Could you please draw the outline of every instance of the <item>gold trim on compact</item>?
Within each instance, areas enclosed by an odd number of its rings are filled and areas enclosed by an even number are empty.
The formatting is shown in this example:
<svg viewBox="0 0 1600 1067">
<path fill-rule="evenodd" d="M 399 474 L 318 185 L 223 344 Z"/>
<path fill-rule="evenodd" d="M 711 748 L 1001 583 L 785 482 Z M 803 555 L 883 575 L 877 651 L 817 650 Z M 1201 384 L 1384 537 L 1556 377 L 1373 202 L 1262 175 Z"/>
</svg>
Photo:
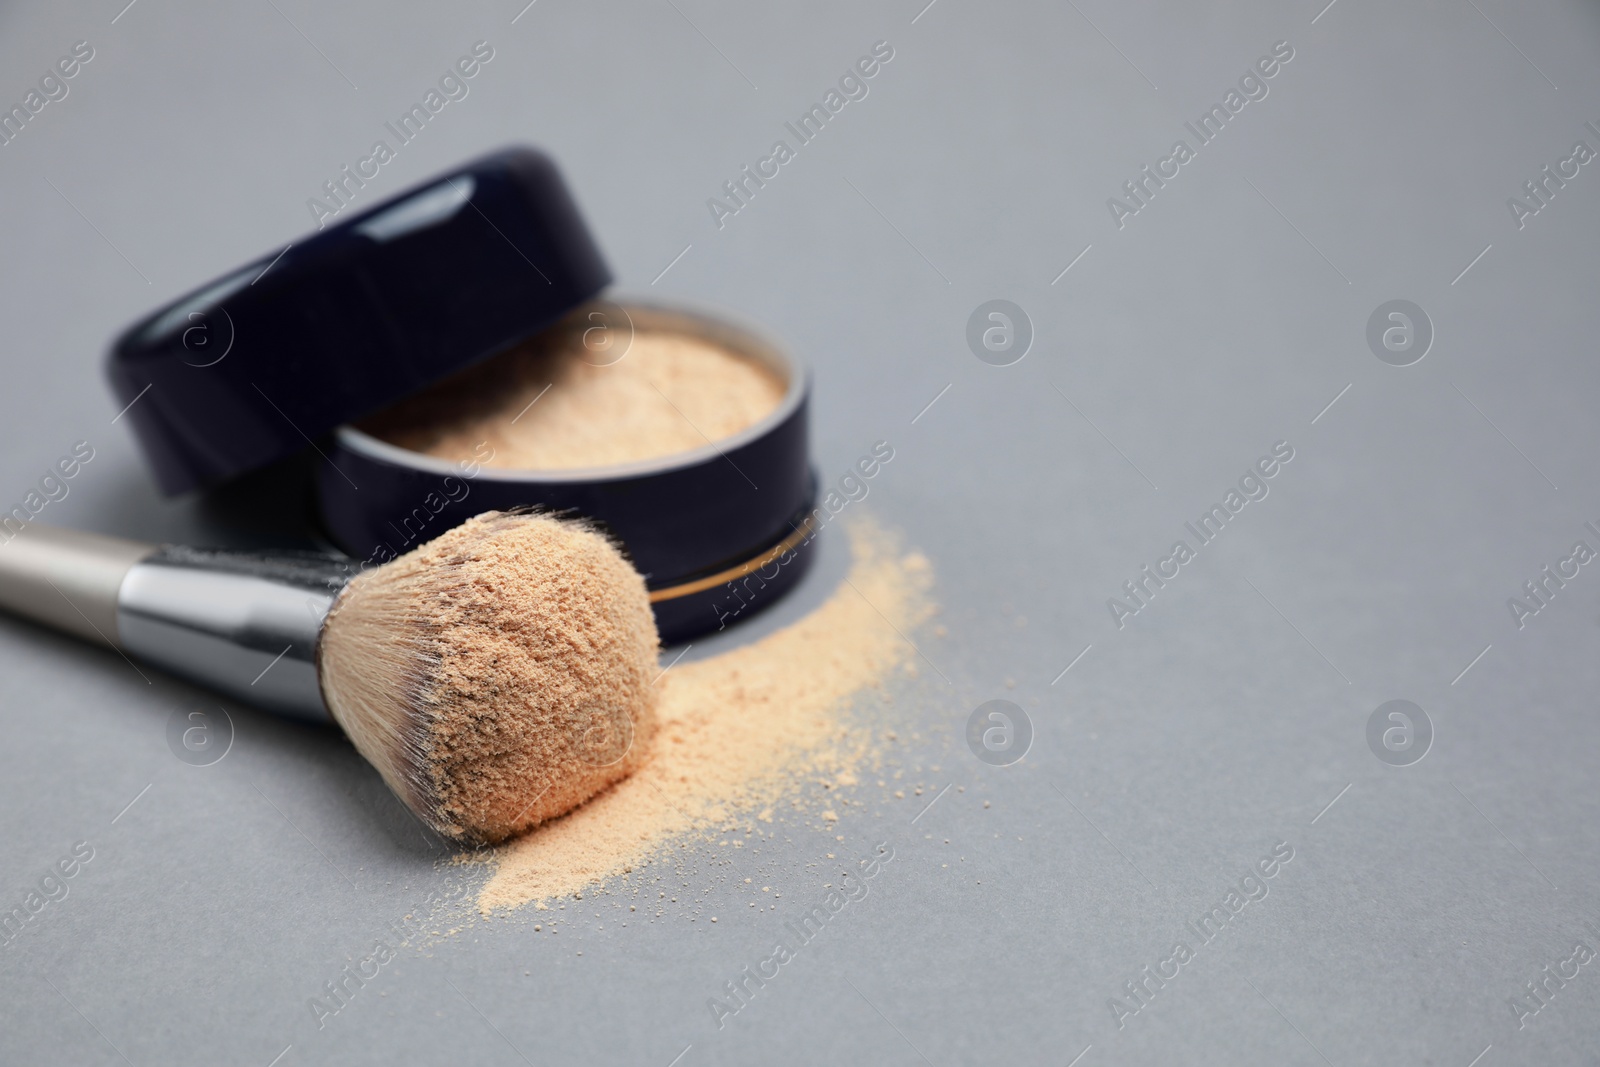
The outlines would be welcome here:
<svg viewBox="0 0 1600 1067">
<path fill-rule="evenodd" d="M 675 599 L 694 594 L 737 579 L 763 567 L 785 553 L 792 550 L 809 535 L 814 526 L 814 518 L 808 516 L 802 524 L 780 542 L 757 558 L 705 578 L 650 592 L 649 597 L 650 604 Z"/>
</svg>

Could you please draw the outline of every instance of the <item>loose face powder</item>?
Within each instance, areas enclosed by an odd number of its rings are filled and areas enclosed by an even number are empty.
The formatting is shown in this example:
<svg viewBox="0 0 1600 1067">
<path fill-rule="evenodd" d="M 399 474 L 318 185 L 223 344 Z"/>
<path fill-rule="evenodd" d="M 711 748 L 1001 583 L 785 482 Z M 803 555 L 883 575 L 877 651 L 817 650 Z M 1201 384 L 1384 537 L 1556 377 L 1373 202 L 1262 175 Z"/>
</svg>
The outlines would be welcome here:
<svg viewBox="0 0 1600 1067">
<path fill-rule="evenodd" d="M 623 464 L 691 451 L 740 433 L 778 408 L 787 384 L 765 366 L 706 339 L 668 330 L 638 329 L 622 354 L 585 347 L 586 322 L 575 318 L 483 363 L 455 375 L 365 421 L 359 428 L 391 444 L 449 461 L 473 460 L 476 447 L 485 442 L 493 449 L 492 467 L 555 471 Z"/>
<path fill-rule="evenodd" d="M 574 810 L 506 844 L 491 854 L 495 872 L 479 894 L 479 908 L 491 912 L 583 892 L 653 862 L 689 841 L 716 842 L 730 818 L 771 825 L 777 809 L 828 808 L 840 788 L 852 786 L 876 758 L 872 715 L 853 722 L 849 708 L 871 691 L 887 702 L 886 682 L 917 675 L 917 653 L 905 636 L 931 616 L 932 568 L 924 555 L 904 548 L 895 535 L 866 519 L 848 524 L 853 560 L 848 579 L 814 612 L 756 642 L 705 660 L 671 666 L 653 680 L 659 729 L 648 757 L 636 771 Z M 826 825 L 838 817 L 832 809 L 811 812 Z"/>
</svg>

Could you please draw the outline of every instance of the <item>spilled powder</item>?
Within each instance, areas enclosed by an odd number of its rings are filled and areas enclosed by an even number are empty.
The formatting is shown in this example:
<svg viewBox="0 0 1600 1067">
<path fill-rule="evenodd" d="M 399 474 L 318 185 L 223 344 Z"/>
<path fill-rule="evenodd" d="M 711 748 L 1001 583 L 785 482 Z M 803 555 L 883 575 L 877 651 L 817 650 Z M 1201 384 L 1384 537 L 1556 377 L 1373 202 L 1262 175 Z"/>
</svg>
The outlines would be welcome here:
<svg viewBox="0 0 1600 1067">
<path fill-rule="evenodd" d="M 686 839 L 706 836 L 741 814 L 770 822 L 774 806 L 797 802 L 807 784 L 822 779 L 839 786 L 850 786 L 871 758 L 871 730 L 851 729 L 847 718 L 854 697 L 896 673 L 914 672 L 916 652 L 897 631 L 908 632 L 931 614 L 931 567 L 921 552 L 904 552 L 894 536 L 867 520 L 848 525 L 853 559 L 847 580 L 819 608 L 784 629 L 719 656 L 675 666 L 658 680 L 657 734 L 647 763 L 632 775 L 569 814 L 501 847 L 493 854 L 494 873 L 479 894 L 479 910 L 489 912 L 576 893 L 636 868 Z"/>
<path fill-rule="evenodd" d="M 576 469 L 632 462 L 694 450 L 744 431 L 778 407 L 786 384 L 766 368 L 727 349 L 692 336 L 664 331 L 638 331 L 620 360 L 611 352 L 600 356 L 584 347 L 582 329 L 569 326 L 555 328 L 515 349 L 458 374 L 362 423 L 361 428 L 394 445 L 449 460 L 472 460 L 481 442 L 494 449 L 490 467 L 547 470 Z"/>
</svg>

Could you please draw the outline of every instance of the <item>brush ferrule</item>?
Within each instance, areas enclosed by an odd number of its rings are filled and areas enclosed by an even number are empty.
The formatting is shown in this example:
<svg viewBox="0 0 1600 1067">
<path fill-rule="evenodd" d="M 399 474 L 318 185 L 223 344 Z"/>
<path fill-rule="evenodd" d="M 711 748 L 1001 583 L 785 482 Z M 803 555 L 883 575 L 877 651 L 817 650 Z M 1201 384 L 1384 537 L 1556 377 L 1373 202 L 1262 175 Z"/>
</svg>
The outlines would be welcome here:
<svg viewBox="0 0 1600 1067">
<path fill-rule="evenodd" d="M 322 723 L 332 723 L 321 694 L 315 655 L 325 615 L 350 575 L 349 561 L 310 555 L 270 556 L 168 547 L 135 564 L 123 580 L 117 597 L 117 628 L 121 646 L 131 654 L 243 701 L 291 717 Z"/>
</svg>

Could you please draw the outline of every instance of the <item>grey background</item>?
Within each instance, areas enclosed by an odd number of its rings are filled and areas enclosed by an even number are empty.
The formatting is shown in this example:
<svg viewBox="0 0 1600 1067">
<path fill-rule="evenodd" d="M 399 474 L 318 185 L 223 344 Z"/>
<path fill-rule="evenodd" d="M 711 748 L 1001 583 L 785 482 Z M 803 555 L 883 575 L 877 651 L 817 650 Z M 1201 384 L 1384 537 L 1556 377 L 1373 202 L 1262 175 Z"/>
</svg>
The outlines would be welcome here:
<svg viewBox="0 0 1600 1067">
<path fill-rule="evenodd" d="M 1588 566 L 1519 632 L 1505 601 L 1599 521 L 1595 164 L 1519 231 L 1505 201 L 1599 122 L 1600 12 L 1581 2 L 1320 3 L 979 5 L 963 0 L 755 7 L 691 1 L 344 5 L 75 2 L 0 10 L 0 102 L 12 103 L 80 38 L 97 55 L 0 157 L 1 497 L 8 508 L 78 438 L 98 454 L 40 520 L 155 539 L 233 541 L 288 537 L 295 508 L 253 488 L 222 504 L 157 496 L 100 376 L 105 341 L 141 312 L 308 230 L 307 201 L 480 38 L 496 58 L 365 193 L 367 204 L 483 149 L 526 139 L 558 157 L 625 290 L 724 306 L 784 337 L 816 366 L 815 457 L 833 478 L 879 438 L 898 450 L 861 508 L 903 531 L 934 560 L 948 636 L 917 639 L 942 674 L 900 705 L 919 728 L 894 757 L 924 796 L 891 804 L 869 785 L 836 842 L 796 824 L 758 854 L 690 856 L 676 908 L 652 923 L 603 896 L 537 935 L 529 913 L 414 943 L 320 1031 L 305 1002 L 412 907 L 483 872 L 448 867 L 343 743 L 236 708 L 234 748 L 210 768 L 179 763 L 164 741 L 172 710 L 213 705 L 207 694 L 10 620 L 0 621 L 0 903 L 10 909 L 76 840 L 96 857 L 0 956 L 0 1060 L 10 1063 L 614 1063 L 875 1062 L 1489 1064 L 1585 1061 L 1600 1029 L 1600 978 L 1591 964 L 1520 1030 L 1507 1002 L 1599 921 L 1595 788 L 1600 573 Z M 779 879 L 796 908 L 880 839 L 896 861 L 721 1032 L 705 1001 L 766 950 L 791 912 L 748 908 L 743 877 Z M 896 50 L 869 90 L 719 232 L 704 203 L 881 38 Z M 1104 604 L 1279 439 L 1295 447 L 1294 462 L 1121 631 Z M 1119 231 L 1105 203 L 1281 39 L 1296 55 L 1217 140 Z M 1120 1031 L 1107 1004 L 1279 840 L 1296 851 L 1270 888 Z M 963 748 L 967 712 L 996 696 L 1025 706 L 1037 736 L 1021 764 L 990 768 Z M 1366 748 L 1366 718 L 1389 699 L 1416 701 L 1434 722 L 1433 751 L 1412 767 L 1387 767 Z M 1021 363 L 993 368 L 966 349 L 968 313 L 996 297 L 1026 308 L 1036 339 Z M 1367 315 L 1397 297 L 1428 311 L 1436 340 L 1420 364 L 1391 368 L 1365 346 Z M 836 536 L 807 586 L 779 610 L 691 653 L 750 639 L 819 603 L 847 562 Z"/>
</svg>

